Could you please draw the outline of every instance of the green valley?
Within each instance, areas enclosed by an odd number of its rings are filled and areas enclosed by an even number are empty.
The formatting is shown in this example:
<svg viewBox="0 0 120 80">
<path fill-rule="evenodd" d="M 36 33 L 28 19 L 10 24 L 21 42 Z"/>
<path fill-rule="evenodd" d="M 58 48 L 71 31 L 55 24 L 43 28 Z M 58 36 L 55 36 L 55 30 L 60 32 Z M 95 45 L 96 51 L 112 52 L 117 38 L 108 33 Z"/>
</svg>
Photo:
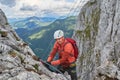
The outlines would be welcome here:
<svg viewBox="0 0 120 80">
<path fill-rule="evenodd" d="M 29 43 L 30 47 L 32 48 L 36 55 L 42 58 L 42 59 L 46 59 L 53 45 L 54 41 L 53 37 L 54 31 L 60 29 L 64 31 L 65 32 L 65 36 L 67 37 L 71 37 L 73 33 L 73 29 L 75 26 L 75 17 L 71 16 L 73 17 L 69 17 L 64 19 L 58 19 L 53 22 L 50 24 L 46 26 L 37 27 L 32 29 L 22 28 L 20 28 L 16 29 L 16 31 L 21 38 L 26 42 Z M 24 25 L 24 22 L 23 23 Z"/>
</svg>

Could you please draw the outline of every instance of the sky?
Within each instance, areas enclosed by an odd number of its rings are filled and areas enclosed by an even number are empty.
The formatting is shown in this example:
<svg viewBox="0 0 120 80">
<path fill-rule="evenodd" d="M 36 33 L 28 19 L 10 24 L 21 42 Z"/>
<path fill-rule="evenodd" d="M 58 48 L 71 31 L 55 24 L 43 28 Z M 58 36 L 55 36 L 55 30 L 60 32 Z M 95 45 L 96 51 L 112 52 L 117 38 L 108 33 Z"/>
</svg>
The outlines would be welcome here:
<svg viewBox="0 0 120 80">
<path fill-rule="evenodd" d="M 22 18 L 34 16 L 43 17 L 58 17 L 63 16 L 78 15 L 79 11 L 80 11 L 80 7 L 84 5 L 83 4 L 88 0 L 0 0 L 0 8 L 4 11 L 5 15 L 9 18 Z"/>
</svg>

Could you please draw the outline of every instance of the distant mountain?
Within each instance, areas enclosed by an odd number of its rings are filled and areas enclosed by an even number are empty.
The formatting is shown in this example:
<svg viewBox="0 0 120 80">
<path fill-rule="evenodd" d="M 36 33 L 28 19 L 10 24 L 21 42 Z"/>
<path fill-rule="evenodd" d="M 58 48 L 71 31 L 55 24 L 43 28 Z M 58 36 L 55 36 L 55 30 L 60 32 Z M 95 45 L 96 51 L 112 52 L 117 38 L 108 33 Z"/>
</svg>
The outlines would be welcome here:
<svg viewBox="0 0 120 80">
<path fill-rule="evenodd" d="M 11 23 L 19 21 L 24 20 L 24 18 L 8 18 L 8 22 Z"/>
<path fill-rule="evenodd" d="M 56 20 L 56 18 L 48 17 L 41 17 L 31 16 L 33 17 L 29 17 L 24 20 L 29 20 L 27 21 L 32 20 L 38 20 L 42 22 L 50 22 Z"/>
<path fill-rule="evenodd" d="M 47 26 L 48 25 L 57 19 L 53 18 L 47 17 L 41 17 L 31 16 L 33 17 L 23 18 L 25 19 L 20 18 L 16 19 L 17 18 L 9 19 L 8 20 L 13 27 L 14 29 L 21 28 L 26 28 L 31 29 L 43 26 Z"/>
<path fill-rule="evenodd" d="M 54 42 L 53 35 L 55 30 L 60 29 L 64 31 L 65 32 L 65 36 L 67 37 L 71 37 L 73 33 L 73 29 L 75 26 L 75 17 L 67 17 L 69 18 L 55 20 L 54 22 L 46 26 L 42 27 L 38 27 L 30 30 L 31 29 L 24 28 L 20 28 L 16 29 L 16 31 L 21 38 L 23 38 L 23 40 L 30 44 L 30 46 L 33 50 L 38 56 L 42 56 L 43 59 L 47 58 L 47 56 L 49 53 L 52 47 Z"/>
</svg>

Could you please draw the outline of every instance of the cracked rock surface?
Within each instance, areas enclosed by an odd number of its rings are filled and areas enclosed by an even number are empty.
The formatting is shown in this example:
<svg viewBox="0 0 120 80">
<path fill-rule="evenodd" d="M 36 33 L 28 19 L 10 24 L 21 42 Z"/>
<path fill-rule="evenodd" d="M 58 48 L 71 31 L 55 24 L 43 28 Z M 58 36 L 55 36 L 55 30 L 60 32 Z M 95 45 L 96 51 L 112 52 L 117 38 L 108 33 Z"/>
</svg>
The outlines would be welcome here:
<svg viewBox="0 0 120 80">
<path fill-rule="evenodd" d="M 26 44 L 16 33 L 12 28 L 7 21 L 7 19 L 5 15 L 1 9 L 0 10 L 0 80 L 66 80 L 66 79 L 63 75 L 59 74 L 57 74 L 48 70 L 41 62 L 33 58 L 35 55 L 29 46 L 29 45 Z"/>
</svg>

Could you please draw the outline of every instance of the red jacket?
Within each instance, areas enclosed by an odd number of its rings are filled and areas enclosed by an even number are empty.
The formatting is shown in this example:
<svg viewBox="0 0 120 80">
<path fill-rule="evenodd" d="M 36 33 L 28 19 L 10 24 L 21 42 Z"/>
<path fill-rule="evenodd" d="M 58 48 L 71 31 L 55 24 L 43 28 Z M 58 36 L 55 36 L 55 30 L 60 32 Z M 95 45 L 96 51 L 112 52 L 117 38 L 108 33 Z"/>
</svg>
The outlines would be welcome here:
<svg viewBox="0 0 120 80">
<path fill-rule="evenodd" d="M 61 45 L 56 42 L 55 41 L 54 46 L 51 52 L 49 57 L 53 58 L 50 60 L 54 60 L 53 59 L 57 52 L 58 52 L 59 56 L 59 59 L 57 61 L 59 60 L 61 62 L 57 64 L 59 65 L 63 65 L 61 66 L 65 67 L 69 66 L 72 62 L 75 62 L 74 51 L 73 47 L 71 43 L 67 43 L 67 41 L 66 39 L 63 43 L 62 45 L 61 43 Z"/>
</svg>

